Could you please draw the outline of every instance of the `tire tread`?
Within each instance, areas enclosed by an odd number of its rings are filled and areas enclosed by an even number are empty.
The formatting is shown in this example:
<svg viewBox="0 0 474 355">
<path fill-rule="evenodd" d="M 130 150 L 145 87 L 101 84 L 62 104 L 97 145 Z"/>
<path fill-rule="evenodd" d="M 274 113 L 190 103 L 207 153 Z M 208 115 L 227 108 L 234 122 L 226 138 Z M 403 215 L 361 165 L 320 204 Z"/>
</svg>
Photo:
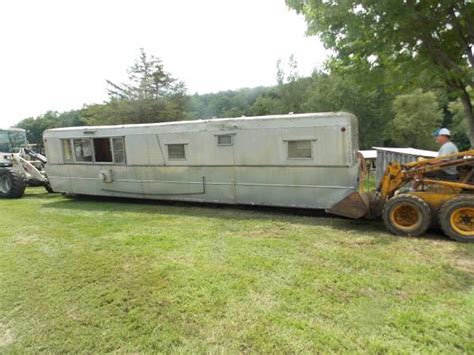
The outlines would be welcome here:
<svg viewBox="0 0 474 355">
<path fill-rule="evenodd" d="M 11 199 L 19 198 L 23 196 L 26 186 L 24 179 L 20 173 L 11 168 L 0 168 L 0 176 L 5 174 L 9 175 L 11 179 L 11 183 L 12 187 L 7 193 L 0 192 L 0 198 L 4 198 Z"/>
<path fill-rule="evenodd" d="M 387 229 L 393 234 L 400 236 L 404 236 L 417 237 L 425 233 L 428 229 L 430 227 L 432 218 L 431 213 L 431 209 L 428 203 L 421 198 L 412 194 L 406 193 L 405 194 L 401 194 L 390 199 L 384 206 L 382 211 L 382 215 L 384 223 Z M 413 232 L 407 233 L 396 228 L 390 221 L 389 214 L 390 210 L 392 206 L 402 201 L 411 202 L 419 206 L 421 210 L 422 216 L 422 222 L 419 228 Z"/>
</svg>

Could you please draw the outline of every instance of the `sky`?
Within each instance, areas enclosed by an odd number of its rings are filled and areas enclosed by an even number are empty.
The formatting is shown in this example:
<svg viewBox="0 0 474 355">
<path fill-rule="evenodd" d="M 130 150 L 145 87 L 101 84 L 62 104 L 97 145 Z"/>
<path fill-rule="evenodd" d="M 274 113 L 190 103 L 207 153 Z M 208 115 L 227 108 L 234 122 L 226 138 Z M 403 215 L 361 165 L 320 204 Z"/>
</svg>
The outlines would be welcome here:
<svg viewBox="0 0 474 355">
<path fill-rule="evenodd" d="M 309 75 L 315 68 L 321 68 L 328 54 L 317 37 L 305 36 L 306 25 L 303 17 L 288 9 L 284 0 L 132 0 L 17 0 L 0 2 L 0 128 L 8 127 L 27 117 L 35 117 L 48 111 L 64 111 L 81 108 L 84 104 L 100 103 L 106 100 L 106 78 L 116 83 L 126 80 L 128 67 L 132 65 L 141 49 L 162 59 L 166 70 L 185 82 L 189 93 L 205 93 L 249 87 L 274 85 L 276 81 L 276 63 L 279 58 L 286 62 L 291 54 L 295 55 L 301 75 Z"/>
</svg>

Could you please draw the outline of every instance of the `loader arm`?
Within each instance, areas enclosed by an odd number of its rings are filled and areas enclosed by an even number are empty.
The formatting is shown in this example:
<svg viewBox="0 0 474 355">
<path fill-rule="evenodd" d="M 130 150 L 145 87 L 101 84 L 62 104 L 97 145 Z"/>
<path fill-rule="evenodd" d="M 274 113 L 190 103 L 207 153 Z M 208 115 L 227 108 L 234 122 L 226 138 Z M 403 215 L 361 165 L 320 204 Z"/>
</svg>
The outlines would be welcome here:
<svg viewBox="0 0 474 355">
<path fill-rule="evenodd" d="M 22 157 L 18 154 L 12 154 L 12 161 L 21 169 L 18 169 L 24 173 L 29 179 L 33 178 L 41 182 L 47 183 L 48 181 L 46 174 L 37 169 L 32 163 Z"/>
<path fill-rule="evenodd" d="M 377 188 L 375 194 L 363 192 L 360 188 L 327 210 L 330 214 L 331 213 L 357 219 L 362 217 L 373 218 L 379 215 L 385 203 L 394 196 L 396 191 L 411 181 L 416 181 L 422 184 L 436 185 L 445 188 L 450 188 L 454 191 L 470 190 L 474 190 L 474 185 L 468 181 L 453 181 L 429 179 L 424 176 L 427 172 L 434 172 L 449 167 L 453 167 L 474 166 L 474 149 L 438 158 L 420 160 L 406 164 L 394 163 L 390 163 L 387 167 Z"/>
<path fill-rule="evenodd" d="M 395 192 L 410 181 L 417 180 L 424 184 L 437 185 L 458 189 L 465 189 L 474 190 L 474 185 L 467 182 L 463 182 L 440 180 L 425 178 L 424 175 L 428 172 L 436 172 L 448 167 L 474 166 L 474 149 L 438 158 L 425 159 L 405 164 L 393 163 L 389 164 L 382 178 L 377 191 L 383 202 L 392 197 Z"/>
</svg>

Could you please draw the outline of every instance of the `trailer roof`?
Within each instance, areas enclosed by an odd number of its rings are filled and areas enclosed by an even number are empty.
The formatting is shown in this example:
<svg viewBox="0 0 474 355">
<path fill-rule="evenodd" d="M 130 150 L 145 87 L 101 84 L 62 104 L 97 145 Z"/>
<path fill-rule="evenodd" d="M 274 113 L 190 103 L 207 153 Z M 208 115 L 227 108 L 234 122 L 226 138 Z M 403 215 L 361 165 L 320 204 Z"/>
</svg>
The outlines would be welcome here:
<svg viewBox="0 0 474 355">
<path fill-rule="evenodd" d="M 327 112 L 325 113 L 313 113 L 293 114 L 277 115 L 255 116 L 247 116 L 228 118 L 223 118 L 201 119 L 194 120 L 176 121 L 153 123 L 132 124 L 114 125 L 90 126 L 86 126 L 68 127 L 48 129 L 47 132 L 64 131 L 68 131 L 84 129 L 90 130 L 93 129 L 126 128 L 137 128 L 161 126 L 188 125 L 199 123 L 205 123 L 209 122 L 213 123 L 218 122 L 227 122 L 239 120 L 244 121 L 270 120 L 274 119 L 297 118 L 309 118 L 311 117 L 318 118 L 316 117 L 325 118 L 333 116 L 340 117 L 356 117 L 351 114 L 344 112 Z"/>
</svg>

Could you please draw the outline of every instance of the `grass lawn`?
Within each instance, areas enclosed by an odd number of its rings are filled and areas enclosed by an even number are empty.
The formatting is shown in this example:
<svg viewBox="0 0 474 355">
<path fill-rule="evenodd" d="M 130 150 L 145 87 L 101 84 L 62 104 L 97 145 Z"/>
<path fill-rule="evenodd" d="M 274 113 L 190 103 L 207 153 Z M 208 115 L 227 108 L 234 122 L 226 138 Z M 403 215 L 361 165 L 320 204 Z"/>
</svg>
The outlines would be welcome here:
<svg viewBox="0 0 474 355">
<path fill-rule="evenodd" d="M 137 201 L 88 199 L 68 200 L 59 195 L 47 195 L 40 189 L 29 189 L 22 200 L 0 200 L 0 353 L 50 352 L 226 352 L 415 352 L 474 353 L 474 246 L 453 242 L 436 233 L 423 238 L 398 238 L 387 233 L 380 221 L 354 221 L 270 210 L 163 204 Z"/>
</svg>

